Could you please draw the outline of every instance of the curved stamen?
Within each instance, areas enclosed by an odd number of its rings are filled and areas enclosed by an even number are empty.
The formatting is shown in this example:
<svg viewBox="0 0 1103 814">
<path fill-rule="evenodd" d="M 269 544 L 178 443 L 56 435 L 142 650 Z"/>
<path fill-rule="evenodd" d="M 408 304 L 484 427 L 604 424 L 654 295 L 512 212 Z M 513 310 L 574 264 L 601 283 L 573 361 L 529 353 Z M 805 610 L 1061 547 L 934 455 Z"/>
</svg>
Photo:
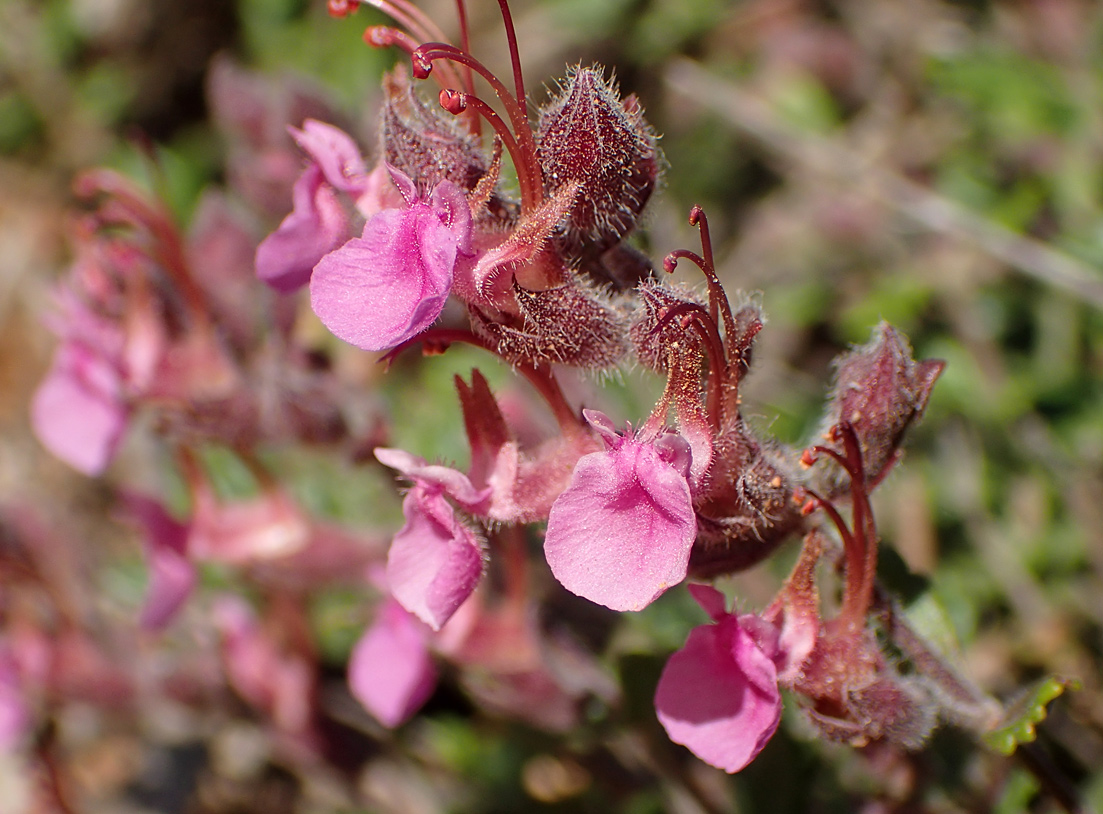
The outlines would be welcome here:
<svg viewBox="0 0 1103 814">
<path fill-rule="evenodd" d="M 471 53 L 470 38 L 466 7 L 464 0 L 456 0 L 457 14 L 460 31 L 460 46 L 466 53 Z M 462 88 L 466 93 L 474 95 L 475 91 L 472 69 L 464 64 L 461 71 L 463 82 Z M 469 128 L 475 137 L 481 136 L 481 118 L 473 113 L 467 119 Z"/>
<path fill-rule="evenodd" d="M 364 30 L 363 39 L 369 46 L 378 48 L 399 47 L 412 57 L 421 43 L 405 32 L 389 26 L 369 26 Z M 433 77 L 443 89 L 460 83 L 460 77 L 451 65 L 447 65 L 441 69 L 441 75 Z"/>
<path fill-rule="evenodd" d="M 827 455 L 844 469 L 850 478 L 852 513 L 852 528 L 844 531 L 839 514 L 830 503 L 810 490 L 806 490 L 829 515 L 843 537 L 847 563 L 847 576 L 843 607 L 839 615 L 857 625 L 866 616 L 872 600 L 876 574 L 878 538 L 873 513 L 865 483 L 861 449 L 855 431 L 849 423 L 843 422 L 832 427 L 831 439 L 843 442 L 844 453 L 821 445 L 810 447 L 802 456 L 802 462 L 809 464 L 814 463 L 817 455 Z"/>
<path fill-rule="evenodd" d="M 509 10 L 507 0 L 498 0 L 502 16 L 510 52 L 513 73 L 517 100 L 527 121 L 527 106 L 515 29 L 512 20 L 511 14 Z"/>
<path fill-rule="evenodd" d="M 719 310 L 725 329 L 725 334 L 729 341 L 735 341 L 736 330 L 735 323 L 727 296 L 716 274 L 710 234 L 706 215 L 700 206 L 696 205 L 691 210 L 689 218 L 690 225 L 699 227 L 702 245 L 702 257 L 698 258 L 694 255 L 694 260 L 706 277 L 710 298 L 710 312 L 714 320 L 718 319 L 717 310 Z"/>
<path fill-rule="evenodd" d="M 447 37 L 437 24 L 415 5 L 405 0 L 361 0 L 381 11 L 404 26 L 423 42 L 432 41 L 447 41 Z"/>
<path fill-rule="evenodd" d="M 482 76 L 489 83 L 505 109 L 520 150 L 523 161 L 533 182 L 531 206 L 537 205 L 542 201 L 543 186 L 542 175 L 537 157 L 535 141 L 527 119 L 527 114 L 498 78 L 475 58 L 455 47 L 444 43 L 425 43 L 412 55 L 413 73 L 416 78 L 423 79 L 431 75 L 434 60 L 448 60 L 471 68 Z"/>
<path fill-rule="evenodd" d="M 440 105 L 451 114 L 458 115 L 470 110 L 486 119 L 499 137 L 513 160 L 517 172 L 523 206 L 530 205 L 533 199 L 533 181 L 528 172 L 528 167 L 521 154 L 520 148 L 515 138 L 499 115 L 487 104 L 475 95 L 460 92 L 448 88 L 441 90 L 439 97 Z"/>
<path fill-rule="evenodd" d="M 707 237 L 707 227 L 701 235 L 705 250 L 705 257 L 685 249 L 678 249 L 671 252 L 664 258 L 663 267 L 666 272 L 673 273 L 679 259 L 686 259 L 695 264 L 705 276 L 709 292 L 709 314 L 713 322 L 717 324 L 721 316 L 721 303 L 726 337 L 730 342 L 736 341 L 736 328 L 725 293 L 714 271 L 711 260 L 711 245 Z M 692 212 L 690 222 L 695 225 Z M 696 206 L 693 212 L 698 212 Z"/>
<path fill-rule="evenodd" d="M 701 339 L 709 360 L 709 368 L 715 375 L 708 378 L 707 411 L 711 427 L 716 431 L 724 423 L 726 416 L 723 406 L 723 393 L 729 381 L 730 370 L 725 355 L 722 341 L 717 327 L 701 306 L 690 303 L 682 303 L 668 309 L 653 329 L 653 333 L 662 329 L 674 319 L 680 319 L 683 328 L 692 329 Z"/>
</svg>

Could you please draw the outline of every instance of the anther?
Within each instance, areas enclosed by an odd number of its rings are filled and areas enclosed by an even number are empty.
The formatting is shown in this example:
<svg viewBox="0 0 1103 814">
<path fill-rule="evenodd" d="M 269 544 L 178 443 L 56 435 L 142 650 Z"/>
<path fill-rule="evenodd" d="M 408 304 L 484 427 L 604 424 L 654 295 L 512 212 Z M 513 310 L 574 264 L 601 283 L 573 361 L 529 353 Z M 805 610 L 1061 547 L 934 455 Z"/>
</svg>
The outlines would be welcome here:
<svg viewBox="0 0 1103 814">
<path fill-rule="evenodd" d="M 459 92 L 453 89 L 442 89 L 439 94 L 439 102 L 442 108 L 454 115 L 459 115 L 467 110 L 467 94 Z"/>
</svg>

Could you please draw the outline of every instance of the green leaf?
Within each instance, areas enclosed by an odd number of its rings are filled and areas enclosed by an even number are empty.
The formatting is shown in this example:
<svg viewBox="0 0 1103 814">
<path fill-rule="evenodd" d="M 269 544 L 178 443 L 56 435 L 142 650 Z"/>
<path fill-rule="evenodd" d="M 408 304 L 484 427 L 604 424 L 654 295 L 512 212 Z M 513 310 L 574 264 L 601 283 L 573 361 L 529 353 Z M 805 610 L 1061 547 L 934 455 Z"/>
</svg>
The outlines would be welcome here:
<svg viewBox="0 0 1103 814">
<path fill-rule="evenodd" d="M 1048 677 L 1027 690 L 1015 701 L 1007 706 L 1002 724 L 984 735 L 984 740 L 988 746 L 1004 755 L 1009 756 L 1014 753 L 1020 744 L 1033 742 L 1036 738 L 1036 725 L 1046 718 L 1048 704 L 1068 690 L 1078 690 L 1082 687 L 1078 680 Z"/>
</svg>

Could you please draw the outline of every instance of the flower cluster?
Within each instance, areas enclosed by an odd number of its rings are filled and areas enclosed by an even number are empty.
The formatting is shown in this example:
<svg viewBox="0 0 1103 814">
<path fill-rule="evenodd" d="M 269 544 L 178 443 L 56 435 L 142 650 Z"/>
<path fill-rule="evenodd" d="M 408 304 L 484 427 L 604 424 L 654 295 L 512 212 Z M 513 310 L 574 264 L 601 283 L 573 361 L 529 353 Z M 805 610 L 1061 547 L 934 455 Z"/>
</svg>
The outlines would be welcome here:
<svg viewBox="0 0 1103 814">
<path fill-rule="evenodd" d="M 182 238 L 162 210 L 113 174 L 89 174 L 79 186 L 95 207 L 76 228 L 77 263 L 59 295 L 60 349 L 33 407 L 35 431 L 52 451 L 88 475 L 102 472 L 118 449 L 132 415 L 145 410 L 170 446 L 190 497 L 190 515 L 179 520 L 152 497 L 129 493 L 122 507 L 147 540 L 151 588 L 140 621 L 152 631 L 168 627 L 196 588 L 199 564 L 215 562 L 246 572 L 271 606 L 344 579 L 373 597 L 373 616 L 347 665 L 350 691 L 381 724 L 395 728 L 415 713 L 433 692 L 438 658 L 456 665 L 467 691 L 484 706 L 554 728 L 571 727 L 586 694 L 610 696 L 597 666 L 536 622 L 542 595 L 527 548 L 527 534 L 543 526 L 543 557 L 565 590 L 615 611 L 638 611 L 683 581 L 709 617 L 670 658 L 656 688 L 655 711 L 670 737 L 712 765 L 734 773 L 751 761 L 778 728 L 785 687 L 827 739 L 917 748 L 940 719 L 961 719 L 921 657 L 904 676 L 894 635 L 874 636 L 873 620 L 890 605 L 875 584 L 878 538 L 868 496 L 898 460 L 903 437 L 925 408 L 943 363 L 914 360 L 908 342 L 887 323 L 838 361 L 820 441 L 802 451 L 761 436 L 743 415 L 741 388 L 765 317 L 749 297 L 734 307 L 717 276 L 707 217 L 694 207 L 702 251 L 675 250 L 655 265 L 630 242 L 665 163 L 637 98 L 623 97 L 601 67 L 574 67 L 535 115 L 530 114 L 508 11 L 502 2 L 514 66 L 512 90 L 406 0 L 376 0 L 404 28 L 373 26 L 364 35 L 370 45 L 404 49 L 410 60 L 385 76 L 380 143 L 372 163 L 347 131 L 314 117 L 293 121 L 282 154 L 301 157 L 297 179 L 282 176 L 291 210 L 259 244 L 224 206 Z M 434 353 L 465 342 L 507 362 L 541 398 L 555 419 L 554 431 L 535 431 L 476 371 L 455 381 L 471 456 L 466 471 L 381 444 L 386 432 L 354 428 L 337 376 L 294 332 L 296 292 L 304 289 L 319 321 L 341 341 L 391 358 L 415 343 Z M 343 442 L 359 462 L 373 458 L 406 481 L 402 524 L 388 548 L 315 520 L 295 501 L 257 451 L 267 443 Z M 265 626 L 241 600 L 225 600 L 215 608 L 231 684 L 242 698 L 306 744 L 312 739 L 310 645 Z M 633 426 L 570 402 L 556 378 L 560 365 L 598 372 L 636 363 L 666 380 L 660 400 Z M 801 558 L 773 601 L 760 613 L 735 613 L 710 580 L 760 563 L 789 539 L 803 539 Z M 256 481 L 252 497 L 229 500 L 215 489 L 197 451 L 211 442 L 232 448 Z M 274 292 L 265 311 L 220 295 L 253 270 Z M 817 563 L 826 557 L 844 574 L 839 610 L 832 616 L 821 604 Z M 664 279 L 683 260 L 703 274 L 702 293 Z M 432 78 L 440 85 L 434 102 L 423 100 L 416 82 Z M 581 666 L 570 680 L 553 668 L 557 654 Z M 210 269 L 211 241 L 221 241 L 226 267 Z M 493 90 L 493 104 L 475 95 L 474 74 Z M 507 156 L 516 176 L 516 194 L 502 178 Z M 357 4 L 330 2 L 334 13 L 349 13 Z M 0 690 L 13 670 L 0 660 Z"/>
</svg>

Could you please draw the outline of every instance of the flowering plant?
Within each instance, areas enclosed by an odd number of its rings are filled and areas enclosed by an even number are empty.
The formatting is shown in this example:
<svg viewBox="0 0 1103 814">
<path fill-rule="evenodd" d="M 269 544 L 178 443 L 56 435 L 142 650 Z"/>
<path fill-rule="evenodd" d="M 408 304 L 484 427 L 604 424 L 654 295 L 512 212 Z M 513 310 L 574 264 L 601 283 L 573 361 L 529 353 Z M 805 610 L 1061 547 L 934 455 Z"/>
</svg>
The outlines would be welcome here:
<svg viewBox="0 0 1103 814">
<path fill-rule="evenodd" d="M 817 738 L 885 752 L 919 751 L 942 723 L 983 736 L 1017 720 L 917 633 L 878 577 L 879 533 L 870 496 L 899 463 L 906 435 L 923 414 L 945 364 L 915 357 L 907 339 L 886 321 L 873 326 L 871 339 L 838 356 L 816 438 L 797 448 L 775 439 L 748 417 L 742 394 L 766 320 L 757 297 L 729 294 L 718 273 L 707 216 L 700 206 L 689 212 L 701 249 L 673 249 L 657 264 L 640 248 L 638 231 L 667 164 L 638 98 L 622 94 L 600 65 L 571 67 L 542 106 L 531 111 L 508 5 L 499 0 L 510 49 L 512 89 L 471 54 L 462 1 L 459 46 L 409 0 L 371 0 L 394 24 L 367 27 L 365 43 L 406 54 L 384 78 L 379 145 L 370 161 L 354 136 L 320 116 L 300 117 L 270 143 L 272 176 L 256 179 L 252 218 L 220 197 L 207 198 L 189 233 L 183 235 L 163 205 L 114 172 L 82 174 L 76 192 L 89 205 L 72 230 L 76 261 L 59 290 L 52 325 L 61 343 L 30 408 L 35 432 L 48 450 L 87 476 L 103 474 L 139 426 L 157 436 L 180 477 L 181 501 L 127 487 L 118 510 L 143 539 L 149 582 L 136 622 L 151 635 L 169 632 L 201 591 L 204 569 L 226 569 L 251 593 L 209 601 L 210 634 L 218 643 L 219 679 L 198 663 L 183 689 L 144 677 L 150 692 L 189 699 L 222 685 L 264 722 L 285 761 L 303 764 L 325 757 L 329 746 L 319 687 L 323 671 L 307 611 L 311 596 L 341 587 L 361 598 L 363 627 L 347 653 L 347 690 L 374 736 L 407 724 L 432 699 L 441 676 L 453 676 L 478 709 L 554 732 L 577 731 L 594 703 L 613 710 L 625 701 L 595 647 L 584 647 L 582 625 L 546 621 L 558 602 L 584 613 L 637 613 L 683 588 L 711 621 L 688 630 L 651 688 L 655 717 L 670 740 L 725 773 L 740 772 L 768 747 L 788 706 Z M 350 354 L 335 341 L 316 339 L 321 325 L 336 339 L 397 367 L 415 351 L 431 357 L 468 344 L 526 387 L 494 386 L 478 368 L 454 380 L 470 462 L 465 467 L 393 446 L 386 412 L 350 387 L 334 360 Z M 298 496 L 269 452 L 280 446 L 334 450 L 360 469 L 382 466 L 401 482 L 403 520 L 385 533 L 337 527 Z M 27 736 L 30 717 L 20 691 L 62 663 L 39 620 L 29 613 L 26 639 L 0 644 L 0 746 Z M 656 402 L 621 417 L 596 392 L 563 386 L 576 372 L 609 373 L 635 364 L 663 383 Z M 794 568 L 759 611 L 729 599 L 730 578 L 774 557 L 799 544 Z M 245 494 L 227 495 L 208 459 L 211 447 L 230 451 L 249 484 Z M 88 672 L 131 689 L 139 679 L 98 660 Z M 255 103 L 243 78 L 227 73 L 219 92 Z M 335 17 L 354 13 L 357 0 L 329 0 Z M 700 273 L 701 287 L 673 277 L 680 264 Z M 267 206 L 272 188 L 285 193 L 285 207 Z M 254 227 L 257 217 L 273 221 L 266 237 Z M 492 92 L 480 98 L 476 77 Z"/>
</svg>

